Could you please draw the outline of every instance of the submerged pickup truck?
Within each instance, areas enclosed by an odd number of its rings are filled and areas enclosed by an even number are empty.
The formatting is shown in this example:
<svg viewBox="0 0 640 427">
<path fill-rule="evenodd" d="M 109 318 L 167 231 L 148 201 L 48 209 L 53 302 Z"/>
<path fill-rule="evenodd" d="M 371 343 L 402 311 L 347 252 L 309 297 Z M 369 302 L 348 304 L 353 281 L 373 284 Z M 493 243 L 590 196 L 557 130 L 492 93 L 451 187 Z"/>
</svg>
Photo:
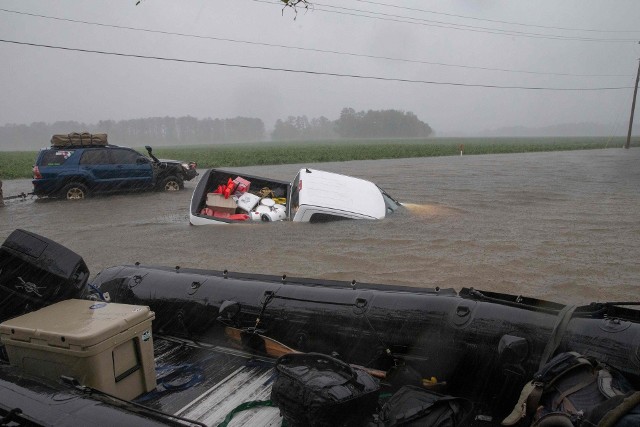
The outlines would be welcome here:
<svg viewBox="0 0 640 427">
<path fill-rule="evenodd" d="M 209 169 L 203 174 L 191 198 L 189 220 L 192 225 L 223 224 L 259 221 L 264 222 L 283 220 L 298 222 L 324 222 L 345 219 L 381 219 L 403 206 L 374 183 L 363 179 L 314 169 L 304 168 L 299 170 L 292 182 L 271 179 L 218 169 Z"/>
</svg>

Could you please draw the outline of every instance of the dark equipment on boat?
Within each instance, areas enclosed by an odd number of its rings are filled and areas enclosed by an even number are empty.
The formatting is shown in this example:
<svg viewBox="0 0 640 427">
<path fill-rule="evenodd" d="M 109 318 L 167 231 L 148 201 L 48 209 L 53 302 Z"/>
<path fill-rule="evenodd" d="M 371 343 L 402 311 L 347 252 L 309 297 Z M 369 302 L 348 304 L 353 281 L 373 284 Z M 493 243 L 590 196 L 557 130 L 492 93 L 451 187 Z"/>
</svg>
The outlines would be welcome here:
<svg viewBox="0 0 640 427">
<path fill-rule="evenodd" d="M 469 418 L 473 405 L 466 399 L 444 395 L 419 387 L 408 385 L 401 388 L 385 403 L 380 412 L 379 422 L 374 426 L 385 427 L 421 427 L 425 426 L 434 427 L 456 427 L 468 425 Z"/>
<path fill-rule="evenodd" d="M 18 229 L 12 232 L 0 248 L 0 321 L 35 310 L 59 301 L 79 297 L 83 292 L 89 277 L 89 271 L 82 257 L 63 246 L 51 240 L 27 231 Z"/>
<path fill-rule="evenodd" d="M 339 360 L 324 354 L 311 353 L 282 355 L 276 362 L 277 377 L 272 386 L 271 399 L 279 408 L 284 419 L 293 427 L 352 427 L 363 426 L 368 418 L 375 410 L 378 403 L 379 383 L 363 370 L 355 368 Z"/>
</svg>

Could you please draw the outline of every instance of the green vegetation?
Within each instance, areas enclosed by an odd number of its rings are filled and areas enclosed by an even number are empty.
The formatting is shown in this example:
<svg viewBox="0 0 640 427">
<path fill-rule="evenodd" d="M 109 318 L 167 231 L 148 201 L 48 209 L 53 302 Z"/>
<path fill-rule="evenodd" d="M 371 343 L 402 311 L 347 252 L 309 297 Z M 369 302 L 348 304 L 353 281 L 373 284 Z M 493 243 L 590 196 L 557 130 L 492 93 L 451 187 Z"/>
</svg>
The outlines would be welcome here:
<svg viewBox="0 0 640 427">
<path fill-rule="evenodd" d="M 160 158 L 169 158 L 197 162 L 199 168 L 223 167 L 300 163 L 315 163 L 337 161 L 444 156 L 460 154 L 460 145 L 464 145 L 464 155 L 595 149 L 623 147 L 626 138 L 599 138 L 577 137 L 575 138 L 440 138 L 418 139 L 352 140 L 289 142 L 266 142 L 258 143 L 173 147 L 154 147 L 154 154 Z M 0 157 L 0 179 L 31 178 L 36 151 L 26 152 L 1 152 Z M 640 146 L 640 138 L 636 137 L 632 139 L 632 146 Z M 138 149 L 142 154 L 147 152 L 143 149 Z"/>
<path fill-rule="evenodd" d="M 309 141 L 287 142 L 267 142 L 247 144 L 195 146 L 176 148 L 159 147 L 153 151 L 159 157 L 196 161 L 199 168 L 222 167 L 300 163 L 313 163 L 337 161 L 444 156 L 460 154 L 460 144 L 464 145 L 464 155 L 574 150 L 612 148 L 621 148 L 626 138 L 583 138 L 452 138 L 361 140 Z M 640 145 L 640 139 L 635 137 L 632 142 L 634 146 Z"/>
<path fill-rule="evenodd" d="M 11 151 L 9 152 L 0 152 L 0 179 L 7 179 L 30 178 L 32 177 L 32 168 L 36 159 L 37 151 Z"/>
</svg>

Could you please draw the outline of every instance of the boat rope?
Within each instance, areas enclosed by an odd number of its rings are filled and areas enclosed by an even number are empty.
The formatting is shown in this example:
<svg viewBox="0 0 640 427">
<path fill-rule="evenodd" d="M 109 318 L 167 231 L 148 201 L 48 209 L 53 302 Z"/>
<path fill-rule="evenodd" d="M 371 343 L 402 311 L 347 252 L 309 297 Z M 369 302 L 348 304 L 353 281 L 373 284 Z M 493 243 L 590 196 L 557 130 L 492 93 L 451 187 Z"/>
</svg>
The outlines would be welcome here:
<svg viewBox="0 0 640 427">
<path fill-rule="evenodd" d="M 216 427 L 227 427 L 235 415 L 243 411 L 255 408 L 266 407 L 278 407 L 270 400 L 257 400 L 245 402 L 237 406 L 229 412 L 223 421 Z M 283 427 L 287 427 L 284 417 L 281 426 Z"/>
<path fill-rule="evenodd" d="M 161 366 L 156 366 L 157 384 L 156 389 L 135 399 L 135 402 L 139 403 L 154 399 L 168 393 L 185 390 L 204 381 L 205 378 L 202 364 L 206 359 L 196 364 L 167 365 Z"/>
<path fill-rule="evenodd" d="M 33 197 L 34 193 L 31 193 L 33 192 L 27 193 L 22 192 L 17 195 L 4 197 L 1 199 L 3 200 L 22 199 L 23 201 L 26 200 L 27 196 L 32 195 Z"/>
<path fill-rule="evenodd" d="M 357 315 L 362 315 L 368 325 L 370 330 L 382 346 L 386 355 L 391 357 L 392 353 L 389 347 L 382 338 L 371 322 L 366 313 L 365 307 L 360 305 L 356 302 L 353 306 L 361 311 L 357 313 L 354 309 L 354 313 Z"/>
<path fill-rule="evenodd" d="M 106 392 L 87 386 L 81 384 L 74 378 L 65 376 L 61 376 L 62 383 L 66 384 L 83 393 L 93 396 L 98 396 L 120 402 L 126 405 L 130 405 L 138 409 L 136 412 L 153 416 L 158 416 L 168 420 L 171 419 L 181 421 L 181 422 L 202 427 L 209 427 L 205 424 L 198 421 L 182 417 L 143 405 L 134 401 L 124 399 Z"/>
<path fill-rule="evenodd" d="M 566 305 L 558 314 L 558 318 L 556 324 L 555 324 L 541 358 L 539 368 L 540 369 L 548 362 L 557 349 L 569 323 L 572 318 L 573 314 L 577 307 L 576 305 Z"/>
<path fill-rule="evenodd" d="M 256 323 L 255 324 L 254 329 L 257 330 L 261 320 L 262 316 L 263 316 L 267 306 L 276 296 L 276 292 L 270 291 L 265 291 L 262 301 L 261 300 L 262 306 L 261 311 L 256 319 Z"/>
</svg>

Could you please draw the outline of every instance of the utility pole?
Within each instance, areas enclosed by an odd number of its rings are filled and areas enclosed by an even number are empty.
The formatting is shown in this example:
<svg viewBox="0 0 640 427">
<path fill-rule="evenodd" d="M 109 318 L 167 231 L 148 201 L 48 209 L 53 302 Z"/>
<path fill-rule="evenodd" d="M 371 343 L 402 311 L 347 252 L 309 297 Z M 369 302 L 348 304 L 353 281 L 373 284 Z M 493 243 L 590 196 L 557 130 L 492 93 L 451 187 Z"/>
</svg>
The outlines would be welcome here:
<svg viewBox="0 0 640 427">
<path fill-rule="evenodd" d="M 629 124 L 628 134 L 626 143 L 624 147 L 626 149 L 630 149 L 630 143 L 632 131 L 634 115 L 636 101 L 636 97 L 638 89 L 638 85 L 640 78 L 640 60 L 639 63 L 638 70 L 635 85 L 634 94 L 633 96 L 631 112 Z"/>
</svg>

